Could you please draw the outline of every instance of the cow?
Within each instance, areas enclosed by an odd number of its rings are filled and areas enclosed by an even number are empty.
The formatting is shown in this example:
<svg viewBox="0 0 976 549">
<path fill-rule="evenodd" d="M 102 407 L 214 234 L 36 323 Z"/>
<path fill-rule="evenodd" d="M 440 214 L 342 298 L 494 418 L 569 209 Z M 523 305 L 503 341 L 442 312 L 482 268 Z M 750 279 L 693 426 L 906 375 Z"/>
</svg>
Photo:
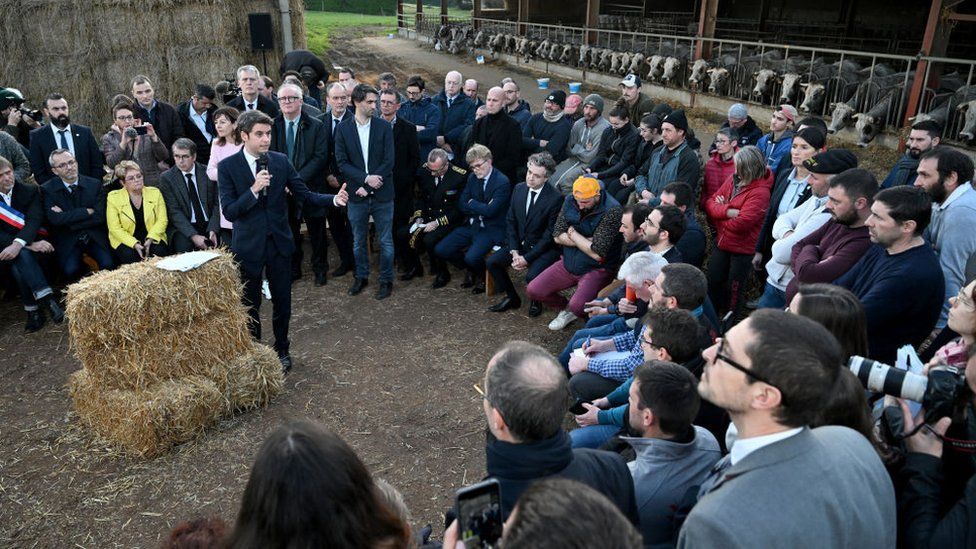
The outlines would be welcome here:
<svg viewBox="0 0 976 549">
<path fill-rule="evenodd" d="M 703 82 L 706 76 L 706 71 L 710 68 L 709 61 L 702 59 L 696 59 L 691 67 L 691 71 L 688 80 L 689 88 L 693 90 L 698 90 L 700 82 Z"/>
<path fill-rule="evenodd" d="M 494 55 L 497 53 L 502 51 L 504 47 L 506 40 L 506 36 L 502 33 L 498 33 L 492 37 L 488 44 L 491 54 Z"/>
<path fill-rule="evenodd" d="M 616 51 L 611 54 L 611 59 L 610 63 L 609 72 L 614 74 L 619 73 L 623 54 L 622 52 L 616 52 Z"/>
<path fill-rule="evenodd" d="M 522 37 L 517 42 L 516 52 L 520 57 L 524 57 L 528 54 L 529 38 L 527 37 Z"/>
<path fill-rule="evenodd" d="M 627 69 L 627 73 L 638 74 L 644 62 L 645 56 L 643 53 L 636 53 L 631 56 L 630 63 Z"/>
<path fill-rule="evenodd" d="M 614 52 L 610 48 L 605 48 L 600 51 L 599 60 L 597 64 L 598 69 L 603 72 L 609 72 L 612 62 L 612 57 Z"/>
<path fill-rule="evenodd" d="M 579 51 L 577 62 L 577 66 L 582 68 L 586 68 L 590 65 L 591 59 L 591 53 L 592 47 L 584 44 L 580 46 Z"/>
<path fill-rule="evenodd" d="M 976 100 L 971 100 L 958 106 L 957 111 L 964 114 L 964 124 L 958 135 L 959 140 L 968 144 L 972 142 L 976 139 Z"/>
<path fill-rule="evenodd" d="M 540 42 L 534 50 L 535 56 L 544 59 L 548 59 L 548 56 L 550 47 L 550 43 L 548 39 L 545 39 L 541 42 Z"/>
<path fill-rule="evenodd" d="M 661 79 L 662 83 L 666 84 L 670 84 L 674 81 L 681 66 L 681 61 L 678 57 L 669 56 L 664 61 L 662 70 Z"/>
<path fill-rule="evenodd" d="M 830 103 L 831 117 L 831 121 L 828 127 L 828 133 L 832 134 L 854 124 L 854 116 L 856 110 L 849 101 Z"/>
<path fill-rule="evenodd" d="M 764 68 L 754 72 L 753 77 L 755 85 L 752 91 L 753 98 L 760 102 L 766 102 L 772 91 L 772 85 L 777 81 L 777 75 L 776 70 Z"/>
<path fill-rule="evenodd" d="M 804 91 L 804 99 L 799 108 L 799 112 L 821 114 L 826 98 L 826 88 L 824 84 L 819 82 L 801 83 L 800 86 Z"/>
<path fill-rule="evenodd" d="M 631 59 L 634 54 L 627 52 L 622 52 L 620 56 L 620 60 L 619 67 L 617 72 L 621 75 L 627 75 L 628 71 L 631 64 Z"/>
<path fill-rule="evenodd" d="M 646 61 L 648 68 L 647 77 L 646 79 L 649 83 L 654 81 L 663 73 L 663 63 L 666 57 L 662 55 L 656 54 L 649 57 Z"/>
<path fill-rule="evenodd" d="M 487 43 L 488 38 L 488 34 L 483 30 L 479 30 L 477 34 L 475 35 L 473 43 L 475 47 L 479 48 L 483 48 Z"/>
<path fill-rule="evenodd" d="M 782 76 L 781 83 L 780 96 L 778 102 L 780 104 L 794 104 L 797 98 L 802 77 L 798 74 L 794 72 L 788 72 Z"/>
<path fill-rule="evenodd" d="M 716 68 L 712 68 L 707 71 L 709 81 L 708 92 L 715 94 L 724 94 L 728 91 L 728 87 L 730 80 L 730 75 L 729 70 L 723 67 L 718 67 Z"/>
</svg>

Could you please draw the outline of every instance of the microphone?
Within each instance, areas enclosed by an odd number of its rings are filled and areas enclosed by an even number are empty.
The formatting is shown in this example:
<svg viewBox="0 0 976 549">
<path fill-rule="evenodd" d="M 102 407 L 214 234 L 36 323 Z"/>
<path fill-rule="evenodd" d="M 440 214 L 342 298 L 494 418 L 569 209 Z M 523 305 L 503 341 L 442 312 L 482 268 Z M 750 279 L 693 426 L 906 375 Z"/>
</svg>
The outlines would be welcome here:
<svg viewBox="0 0 976 549">
<path fill-rule="evenodd" d="M 256 161 L 256 174 L 263 170 L 267 170 L 269 163 L 269 159 L 267 154 L 261 154 Z M 260 191 L 262 197 L 267 197 L 267 186 Z"/>
</svg>

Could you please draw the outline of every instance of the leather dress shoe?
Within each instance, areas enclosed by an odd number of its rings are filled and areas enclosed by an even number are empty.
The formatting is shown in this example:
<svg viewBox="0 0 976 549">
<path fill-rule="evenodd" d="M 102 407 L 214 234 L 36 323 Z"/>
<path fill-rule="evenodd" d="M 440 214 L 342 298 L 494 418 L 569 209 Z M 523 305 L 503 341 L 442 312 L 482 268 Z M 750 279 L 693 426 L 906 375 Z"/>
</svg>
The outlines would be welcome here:
<svg viewBox="0 0 976 549">
<path fill-rule="evenodd" d="M 45 323 L 45 318 L 43 313 L 39 308 L 32 311 L 27 311 L 27 320 L 25 324 L 25 333 L 34 333 L 41 329 Z"/>
<path fill-rule="evenodd" d="M 528 317 L 537 317 L 541 315 L 543 311 L 543 308 L 541 302 L 535 300 L 531 300 L 528 312 Z"/>
<path fill-rule="evenodd" d="M 471 273 L 467 272 L 463 281 L 460 286 L 462 288 L 470 288 L 474 286 L 475 282 L 473 277 Z"/>
<path fill-rule="evenodd" d="M 339 277 L 343 276 L 348 273 L 352 268 L 348 265 L 344 264 L 340 264 L 331 274 L 332 277 Z"/>
<path fill-rule="evenodd" d="M 452 277 L 447 273 L 440 273 L 436 275 L 435 279 L 431 285 L 431 289 L 436 289 L 441 288 L 447 285 Z"/>
<path fill-rule="evenodd" d="M 45 298 L 43 305 L 46 308 L 51 320 L 56 324 L 60 324 L 64 319 L 65 314 L 62 308 L 54 297 L 52 295 Z"/>
<path fill-rule="evenodd" d="M 387 299 L 392 293 L 393 282 L 380 282 L 379 288 L 374 296 L 378 300 Z"/>
<path fill-rule="evenodd" d="M 324 271 L 320 273 L 315 273 L 314 284 L 315 286 L 319 287 L 323 286 L 327 284 L 327 275 Z"/>
<path fill-rule="evenodd" d="M 418 277 L 424 277 L 424 272 L 423 267 L 419 265 L 409 269 L 405 272 L 399 277 L 401 281 L 408 281 Z"/>
<path fill-rule="evenodd" d="M 485 292 L 486 290 L 485 284 L 484 280 L 479 279 L 474 282 L 471 288 L 471 294 L 477 295 Z"/>
<path fill-rule="evenodd" d="M 357 295 L 362 292 L 364 288 L 368 285 L 368 279 L 360 278 L 354 278 L 354 281 L 348 291 L 349 295 Z"/>
<path fill-rule="evenodd" d="M 279 360 L 282 366 L 282 373 L 287 374 L 291 371 L 292 367 L 292 360 L 290 356 L 286 354 L 279 356 Z"/>
<path fill-rule="evenodd" d="M 487 309 L 492 312 L 504 312 L 511 309 L 519 309 L 521 305 L 521 301 L 519 297 L 514 298 L 506 297 L 494 305 L 491 306 Z"/>
</svg>

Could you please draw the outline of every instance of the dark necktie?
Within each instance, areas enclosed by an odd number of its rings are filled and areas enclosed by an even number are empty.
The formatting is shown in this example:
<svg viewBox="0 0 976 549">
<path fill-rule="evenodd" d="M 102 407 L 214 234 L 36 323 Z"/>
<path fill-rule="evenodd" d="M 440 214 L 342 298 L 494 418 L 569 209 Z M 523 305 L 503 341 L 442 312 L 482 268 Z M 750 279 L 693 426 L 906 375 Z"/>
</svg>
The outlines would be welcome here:
<svg viewBox="0 0 976 549">
<path fill-rule="evenodd" d="M 447 101 L 447 108 L 450 109 L 452 105 L 453 101 L 453 99 L 452 98 L 448 98 Z"/>
<path fill-rule="evenodd" d="M 340 120 L 336 118 L 333 118 L 332 131 L 332 135 L 334 136 L 336 129 Z"/>
<path fill-rule="evenodd" d="M 188 192 L 195 219 L 194 223 L 202 223 L 206 221 L 204 212 L 201 205 L 199 195 L 191 173 L 186 173 L 185 175 Z"/>
<path fill-rule="evenodd" d="M 68 189 L 69 197 L 72 206 L 76 208 L 79 207 L 79 196 L 77 183 L 68 185 Z"/>
<path fill-rule="evenodd" d="M 286 145 L 289 159 L 294 163 L 295 147 L 295 121 L 289 121 L 286 133 Z"/>
<path fill-rule="evenodd" d="M 60 130 L 58 131 L 60 138 L 60 148 L 68 150 L 69 148 L 68 143 L 66 139 L 66 136 L 67 130 Z"/>
<path fill-rule="evenodd" d="M 529 191 L 530 197 L 526 211 L 527 216 L 532 209 L 536 200 L 537 194 L 538 196 L 538 191 Z"/>
<path fill-rule="evenodd" d="M 439 187 L 441 179 L 440 177 L 436 177 L 434 178 L 435 188 Z"/>
<path fill-rule="evenodd" d="M 255 108 L 255 103 L 248 103 L 247 106 L 247 110 L 254 110 Z"/>
</svg>

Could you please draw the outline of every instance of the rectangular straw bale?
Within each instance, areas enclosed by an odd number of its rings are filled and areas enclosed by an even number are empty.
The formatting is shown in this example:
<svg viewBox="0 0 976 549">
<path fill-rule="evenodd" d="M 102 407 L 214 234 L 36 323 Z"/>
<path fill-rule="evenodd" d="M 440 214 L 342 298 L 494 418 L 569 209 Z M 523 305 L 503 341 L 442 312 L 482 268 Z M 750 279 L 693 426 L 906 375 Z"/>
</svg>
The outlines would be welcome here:
<svg viewBox="0 0 976 549">
<path fill-rule="evenodd" d="M 241 318 L 223 316 L 202 319 L 156 332 L 147 331 L 138 338 L 105 344 L 98 342 L 75 345 L 75 352 L 82 364 L 98 385 L 116 389 L 143 389 L 160 381 L 194 375 L 215 379 L 220 376 L 213 371 L 225 368 L 228 360 L 251 350 L 252 339 Z M 111 330 L 112 326 L 105 326 L 104 330 Z"/>
<path fill-rule="evenodd" d="M 281 368 L 281 364 L 274 350 L 265 345 L 255 343 L 249 351 L 225 363 L 223 368 L 214 369 L 216 385 L 223 393 L 225 415 L 230 415 L 234 413 L 264 406 L 282 390 L 284 379 Z"/>
<path fill-rule="evenodd" d="M 117 448 L 128 454 L 144 458 L 152 458 L 162 454 L 175 445 L 191 440 L 216 421 L 223 407 L 221 393 L 211 380 L 196 376 L 159 383 L 148 389 L 137 391 L 107 389 L 96 384 L 84 369 L 69 376 L 69 387 L 75 408 L 82 421 Z"/>
<path fill-rule="evenodd" d="M 74 342 L 80 344 L 87 339 L 104 338 L 105 343 L 139 339 L 178 325 L 185 325 L 201 318 L 224 314 L 235 314 L 242 318 L 245 313 L 241 303 L 241 285 L 239 272 L 230 253 L 222 251 L 218 257 L 195 269 L 185 273 L 168 271 L 155 267 L 156 259 L 127 265 L 112 271 L 101 271 L 68 287 L 67 308 L 70 333 Z M 86 333 L 94 328 L 96 333 Z"/>
</svg>

